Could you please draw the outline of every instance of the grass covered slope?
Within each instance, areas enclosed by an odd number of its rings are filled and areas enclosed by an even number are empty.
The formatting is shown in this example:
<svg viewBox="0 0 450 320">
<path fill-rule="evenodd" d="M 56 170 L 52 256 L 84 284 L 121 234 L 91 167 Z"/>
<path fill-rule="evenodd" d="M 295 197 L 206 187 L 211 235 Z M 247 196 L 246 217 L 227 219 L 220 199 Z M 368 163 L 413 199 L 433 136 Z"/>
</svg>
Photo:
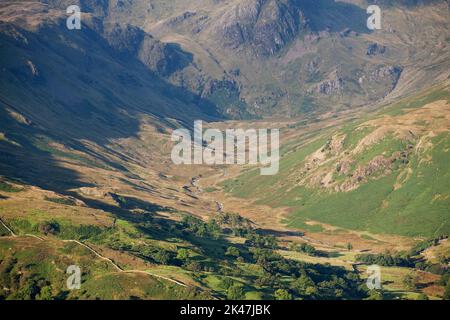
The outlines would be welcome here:
<svg viewBox="0 0 450 320">
<path fill-rule="evenodd" d="M 281 290 L 292 298 L 313 299 L 361 299 L 367 297 L 368 293 L 357 273 L 348 268 L 292 260 L 278 253 L 277 249 L 286 245 L 252 227 L 250 222 L 239 216 L 225 213 L 219 214 L 205 222 L 188 214 L 160 207 L 140 206 L 137 200 L 133 204 L 131 198 L 120 196 L 119 207 L 109 207 L 108 211 L 91 208 L 80 202 L 70 202 L 68 198 L 38 188 L 6 181 L 0 204 L 0 287 L 0 299 L 229 299 L 273 299 L 279 295 Z M 66 268 L 76 264 L 82 269 L 81 289 L 72 291 L 66 288 Z M 16 192 L 10 190 L 20 186 L 21 190 Z"/>
<path fill-rule="evenodd" d="M 285 222 L 292 227 L 303 227 L 305 220 L 314 220 L 345 228 L 411 236 L 430 236 L 449 233 L 450 227 L 449 213 L 450 205 L 450 121 L 449 86 L 446 84 L 389 106 L 367 116 L 363 120 L 352 121 L 342 126 L 317 133 L 311 139 L 288 145 L 292 148 L 283 152 L 280 174 L 272 177 L 259 176 L 256 171 L 250 171 L 233 180 L 226 181 L 223 185 L 226 190 L 236 196 L 255 198 L 261 203 L 277 207 L 286 206 L 293 209 Z"/>
<path fill-rule="evenodd" d="M 85 248 L 73 243 L 66 243 L 55 240 L 38 241 L 31 237 L 21 237 L 17 238 L 3 238 L 0 242 L 0 270 L 2 289 L 0 289 L 0 299 L 26 300 L 33 299 L 41 300 L 84 299 L 168 299 L 201 298 L 195 292 L 163 280 L 140 273 L 129 273 L 119 272 L 109 263 L 97 258 Z M 76 265 L 80 267 L 82 274 L 82 289 L 71 291 L 67 289 L 66 282 L 70 275 L 66 274 L 66 270 L 69 265 Z"/>
</svg>

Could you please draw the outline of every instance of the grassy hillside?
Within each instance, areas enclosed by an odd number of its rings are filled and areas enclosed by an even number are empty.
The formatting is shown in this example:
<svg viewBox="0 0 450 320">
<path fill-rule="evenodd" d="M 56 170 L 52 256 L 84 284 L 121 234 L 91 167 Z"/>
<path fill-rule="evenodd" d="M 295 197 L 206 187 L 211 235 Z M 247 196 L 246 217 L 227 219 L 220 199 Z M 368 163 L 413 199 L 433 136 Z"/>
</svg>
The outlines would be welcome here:
<svg viewBox="0 0 450 320">
<path fill-rule="evenodd" d="M 448 281 L 448 251 L 444 237 L 431 238 L 411 249 L 423 237 L 448 233 L 449 183 L 449 86 L 444 84 L 367 114 L 353 107 L 409 91 L 446 78 L 449 53 L 444 31 L 448 23 L 441 5 L 411 7 L 404 12 L 393 6 L 386 17 L 390 32 L 369 34 L 359 23 L 366 14 L 360 2 L 273 0 L 107 1 L 79 0 L 83 10 L 83 29 L 78 31 L 65 28 L 65 10 L 70 0 L 0 2 L 0 291 L 0 299 L 355 299 L 441 298 Z M 171 163 L 171 131 L 182 126 L 191 127 L 194 119 L 217 120 L 206 127 L 282 127 L 280 174 L 263 178 L 254 168 L 203 166 L 178 166 Z M 373 261 L 382 262 L 386 273 L 385 290 L 369 291 L 364 284 L 365 266 Z M 75 264 L 83 269 L 81 290 L 70 291 L 65 285 L 67 267 Z M 226 122 L 219 114 L 240 118 L 282 114 L 284 119 Z M 404 286 L 402 278 L 410 274 L 418 277 L 417 286 Z M 216 182 L 242 170 L 243 174 L 218 186 Z M 241 39 L 232 30 L 247 30 Z M 285 117 L 308 113 L 298 119 Z"/>
<path fill-rule="evenodd" d="M 0 291 L 0 299 L 25 300 L 35 299 L 39 300 L 90 299 L 163 299 L 167 300 L 184 298 L 199 299 L 206 297 L 193 290 L 186 289 L 166 281 L 145 274 L 135 273 L 125 273 L 119 272 L 108 263 L 96 258 L 89 250 L 72 243 L 63 243 L 55 240 L 37 241 L 33 238 L 12 238 L 0 240 L 0 268 L 2 289 Z M 69 265 L 77 265 L 82 270 L 82 290 L 70 291 L 65 284 L 68 278 L 66 271 Z"/>
<path fill-rule="evenodd" d="M 257 171 L 251 171 L 223 184 L 224 188 L 235 196 L 258 199 L 257 203 L 275 206 L 286 206 L 293 209 L 285 222 L 292 227 L 302 227 L 307 220 L 314 220 L 350 229 L 413 236 L 431 236 L 448 233 L 450 229 L 449 210 L 450 206 L 449 181 L 450 140 L 449 131 L 450 126 L 449 87 L 445 85 L 433 88 L 423 93 L 388 106 L 359 120 L 317 134 L 311 141 L 299 142 L 290 150 L 285 150 L 281 163 L 281 174 L 271 177 L 258 176 Z"/>
<path fill-rule="evenodd" d="M 367 292 L 362 285 L 357 274 L 340 266 L 330 266 L 296 261 L 282 256 L 275 251 L 280 245 L 274 237 L 265 235 L 250 226 L 249 222 L 237 215 L 221 214 L 206 222 L 184 213 L 156 206 L 142 206 L 143 202 L 120 195 L 119 207 L 108 211 L 95 209 L 78 204 L 70 203 L 60 195 L 49 196 L 49 192 L 22 185 L 22 190 L 16 193 L 10 190 L 1 192 L 0 214 L 2 221 L 0 242 L 1 298 L 14 299 L 41 299 L 43 294 L 49 299 L 185 299 L 192 298 L 249 299 L 274 298 L 276 289 L 285 290 L 295 297 L 310 299 L 322 299 L 334 297 L 345 299 L 367 297 Z M 65 285 L 65 269 L 71 265 L 77 265 L 83 270 L 81 290 L 69 291 Z M 305 292 L 305 288 L 294 286 L 300 277 L 308 278 L 309 293 Z M 14 235 L 6 230 L 3 223 L 9 226 Z M 15 186 L 14 182 L 4 181 L 11 186 Z"/>
</svg>

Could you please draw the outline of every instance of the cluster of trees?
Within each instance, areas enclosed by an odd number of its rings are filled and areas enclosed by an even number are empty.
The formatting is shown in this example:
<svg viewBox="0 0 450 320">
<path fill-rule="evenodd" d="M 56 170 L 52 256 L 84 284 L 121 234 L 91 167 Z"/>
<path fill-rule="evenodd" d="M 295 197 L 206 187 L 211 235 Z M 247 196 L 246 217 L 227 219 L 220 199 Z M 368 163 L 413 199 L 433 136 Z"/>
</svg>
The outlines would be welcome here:
<svg viewBox="0 0 450 320">
<path fill-rule="evenodd" d="M 244 248 L 240 248 L 233 246 L 228 247 L 225 252 L 225 256 L 234 258 L 242 262 L 245 255 L 248 262 L 257 264 L 264 272 L 253 281 L 257 287 L 266 287 L 273 288 L 273 298 L 278 299 L 290 299 L 295 298 L 312 299 L 361 298 L 366 298 L 368 293 L 358 275 L 343 268 L 319 265 L 313 265 L 287 259 L 283 257 L 275 251 L 278 247 L 277 239 L 273 236 L 262 234 L 253 229 L 250 221 L 236 214 L 224 213 L 207 223 L 191 217 L 186 217 L 183 221 L 184 230 L 199 235 L 209 236 L 212 230 L 228 232 L 246 239 Z M 229 299 L 242 299 L 245 294 L 244 286 L 232 280 L 225 280 L 223 285 Z M 304 243 L 297 246 L 296 250 L 315 256 L 317 252 L 313 246 Z M 180 250 L 176 258 L 189 261 L 184 252 Z M 286 277 L 294 279 L 290 284 L 281 280 Z M 211 226 L 211 221 L 215 222 Z"/>
<path fill-rule="evenodd" d="M 152 261 L 153 262 L 157 264 L 167 265 L 171 264 L 175 262 L 175 254 L 172 252 L 159 247 L 139 246 L 141 247 L 135 248 L 134 247 L 134 251 L 138 254 L 137 255 L 146 260 Z"/>
<path fill-rule="evenodd" d="M 240 214 L 224 212 L 217 216 L 217 221 L 224 230 L 225 233 L 230 233 L 235 236 L 244 237 L 251 233 L 253 229 L 251 221 L 239 215 Z"/>
<path fill-rule="evenodd" d="M 90 225 L 81 225 L 77 226 L 73 225 L 62 225 L 56 220 L 51 220 L 49 221 L 44 221 L 36 225 L 32 226 L 32 231 L 41 233 L 47 235 L 58 236 L 64 239 L 73 239 L 80 240 L 93 239 L 97 238 L 110 230 L 98 226 Z"/>
<path fill-rule="evenodd" d="M 433 246 L 437 246 L 442 239 L 447 239 L 449 235 L 441 235 L 418 243 L 411 249 L 410 254 L 412 256 L 418 255 L 425 250 Z"/>
<path fill-rule="evenodd" d="M 226 291 L 227 299 L 232 300 L 241 300 L 245 299 L 245 292 L 243 284 L 240 283 L 231 279 L 232 278 L 225 278 L 220 282 L 220 287 Z"/>
<path fill-rule="evenodd" d="M 402 252 L 394 254 L 387 252 L 386 253 L 376 254 L 362 254 L 356 256 L 356 260 L 369 265 L 376 264 L 382 266 L 393 266 L 410 267 L 414 267 L 416 262 L 409 254 Z"/>
<path fill-rule="evenodd" d="M 159 247 L 144 245 L 146 246 L 141 245 L 139 246 L 131 247 L 130 251 L 137 256 L 148 261 L 152 262 L 156 264 L 167 265 L 172 265 L 181 266 L 186 269 L 190 271 L 197 272 L 203 271 L 208 272 L 212 272 L 216 270 L 211 266 L 203 263 L 199 260 L 203 257 L 199 256 L 195 257 L 192 251 L 188 249 L 184 248 L 179 248 L 176 252 L 167 250 L 163 248 Z"/>
<path fill-rule="evenodd" d="M 306 243 L 303 243 L 299 244 L 295 244 L 291 245 L 291 250 L 301 252 L 311 256 L 317 256 L 318 254 L 317 250 L 311 245 L 310 245 Z"/>
<path fill-rule="evenodd" d="M 195 235 L 199 237 L 207 237 L 215 239 L 219 239 L 222 232 L 222 229 L 218 223 L 215 219 L 211 219 L 208 223 L 206 223 L 199 219 L 192 216 L 185 216 L 181 223 L 181 228 L 184 233 L 190 233 Z"/>
<path fill-rule="evenodd" d="M 274 297 L 278 299 L 291 297 L 307 299 L 366 298 L 367 294 L 366 288 L 356 273 L 348 271 L 342 268 L 324 265 L 314 265 L 287 259 L 270 249 L 264 248 L 252 248 L 253 261 L 263 269 L 263 274 L 255 281 L 255 285 L 260 286 L 266 286 L 274 288 Z M 286 276 L 295 280 L 289 284 L 280 280 Z"/>
<path fill-rule="evenodd" d="M 444 300 L 450 300 L 450 273 L 443 274 L 439 282 L 440 285 L 444 286 L 445 289 L 443 297 Z"/>
<path fill-rule="evenodd" d="M 58 289 L 53 289 L 49 281 L 38 277 L 36 274 L 28 272 L 17 272 L 25 268 L 25 266 L 20 264 L 16 258 L 11 256 L 9 256 L 0 261 L 0 300 L 10 299 L 13 300 L 45 300 L 62 299 L 67 293 Z"/>
<path fill-rule="evenodd" d="M 448 264 L 447 258 L 444 257 L 442 262 L 441 260 L 440 263 L 431 263 L 427 261 L 419 261 L 415 264 L 415 268 L 423 271 L 439 275 L 443 275 L 449 272 L 447 264 Z"/>
<path fill-rule="evenodd" d="M 259 234 L 256 232 L 251 232 L 246 235 L 246 245 L 247 245 L 259 248 L 265 248 L 274 249 L 278 247 L 278 243 L 276 238 L 274 236 L 270 235 L 263 235 Z"/>
</svg>

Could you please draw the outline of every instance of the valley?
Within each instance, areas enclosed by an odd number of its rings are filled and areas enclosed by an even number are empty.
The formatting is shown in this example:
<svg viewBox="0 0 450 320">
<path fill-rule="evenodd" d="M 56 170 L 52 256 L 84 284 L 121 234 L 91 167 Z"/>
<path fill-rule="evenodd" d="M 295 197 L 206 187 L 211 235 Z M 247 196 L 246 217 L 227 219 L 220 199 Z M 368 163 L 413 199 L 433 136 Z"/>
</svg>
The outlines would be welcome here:
<svg viewBox="0 0 450 320">
<path fill-rule="evenodd" d="M 277 242 L 275 252 L 286 259 L 316 266 L 328 265 L 346 272 L 356 271 L 363 280 L 366 276 L 365 266 L 358 261 L 358 254 L 375 254 L 407 252 L 418 243 L 440 233 L 417 234 L 412 238 L 401 233 L 358 230 L 341 218 L 338 224 L 316 217 L 290 221 L 294 212 L 289 204 L 281 204 L 260 198 L 258 191 L 268 177 L 251 174 L 258 168 L 222 165 L 212 168 L 206 165 L 162 167 L 153 163 L 148 167 L 132 164 L 127 174 L 107 170 L 89 169 L 84 163 L 80 168 L 76 164 L 64 163 L 69 168 L 77 168 L 84 180 L 94 182 L 96 187 L 84 187 L 67 192 L 54 192 L 6 180 L 2 182 L 3 188 L 0 213 L 2 219 L 24 242 L 31 234 L 68 247 L 67 239 L 81 240 L 112 261 L 103 265 L 108 269 L 117 264 L 126 274 L 114 272 L 119 279 L 131 277 L 130 270 L 140 270 L 142 274 L 161 282 L 166 290 L 172 280 L 191 287 L 192 294 L 206 298 L 211 294 L 219 298 L 228 295 L 228 289 L 221 287 L 230 271 L 225 271 L 230 264 L 226 258 L 220 271 L 208 266 L 231 247 L 236 247 L 243 260 L 237 264 L 249 275 L 232 277 L 237 285 L 245 288 L 246 298 L 269 297 L 260 295 L 264 287 L 253 289 L 248 280 L 260 273 L 258 263 L 251 267 L 245 231 L 238 231 L 250 227 L 262 236 Z M 307 150 L 312 154 L 323 145 L 315 143 L 317 137 L 310 132 L 333 134 L 353 123 L 353 115 L 344 115 L 340 121 L 334 118 L 313 124 L 303 132 L 293 127 L 294 120 L 276 122 L 283 127 L 281 137 L 289 148 L 282 151 L 281 174 L 289 172 L 285 164 L 299 166 L 308 158 Z M 420 294 L 426 294 L 431 298 L 438 298 L 443 295 L 443 287 L 439 284 L 440 276 L 428 271 L 402 266 L 384 266 L 382 270 L 383 287 L 386 297 L 420 298 Z M 203 240 L 191 238 L 184 231 L 177 236 L 176 230 L 184 225 L 187 213 L 214 225 L 216 236 L 209 235 L 208 226 L 202 233 Z M 448 121 L 447 104 L 439 102 L 435 113 L 427 111 L 430 121 Z M 374 119 L 382 118 L 385 113 L 401 116 L 403 103 L 372 112 Z M 419 291 L 404 287 L 403 278 L 414 273 Z M 178 265 L 178 257 L 185 249 L 195 265 Z M 433 105 L 432 98 L 425 96 L 423 104 L 407 110 L 407 114 Z M 306 253 L 292 248 L 303 243 L 313 246 L 315 253 Z M 283 184 L 279 186 L 270 181 L 274 193 L 282 191 L 290 180 L 282 177 Z M 148 177 L 159 175 L 159 185 L 150 185 L 140 175 Z M 223 122 L 221 126 L 258 126 L 254 123 Z M 239 222 L 234 226 L 222 221 L 230 213 L 239 214 L 231 217 Z M 20 239 L 9 236 L 5 230 L 6 248 Z M 59 230 L 45 233 L 47 223 L 57 223 Z M 96 278 L 106 271 L 90 271 L 86 281 L 92 276 Z M 145 289 L 132 289 L 140 292 L 136 297 L 146 297 Z M 111 293 L 98 292 L 99 297 L 112 298 Z M 401 175 L 407 168 L 399 167 L 397 172 Z M 141 253 L 144 247 L 149 251 L 148 256 Z M 434 98 L 442 102 L 442 93 Z M 438 132 L 441 128 L 434 123 L 433 128 Z M 68 161 L 62 153 L 59 161 Z M 171 138 L 161 136 L 161 142 Z M 448 86 L 438 88 L 447 92 Z M 436 248 L 447 245 L 446 240 Z M 306 141 L 299 139 L 306 133 Z M 244 204 L 241 199 L 242 195 L 247 199 Z M 26 246 L 20 250 L 33 250 Z M 304 155 L 299 158 L 297 149 Z M 441 118 L 441 110 L 447 118 Z M 444 224 L 441 230 L 449 230 Z M 222 204 L 220 211 L 216 203 Z M 131 145 L 139 142 L 130 140 Z M 233 231 L 226 231 L 229 225 Z M 414 226 L 424 227 L 423 223 Z M 443 128 L 449 125 L 443 122 Z M 94 260 L 103 260 L 94 256 Z"/>
<path fill-rule="evenodd" d="M 403 1 L 400 5 L 382 0 L 384 31 L 365 30 L 365 6 L 372 1 L 247 0 L 243 1 L 183 0 L 165 1 L 53 0 L 45 1 L 3 1 L 0 5 L 0 244 L 0 300 L 122 300 L 272 300 L 440 300 L 449 298 L 450 166 L 450 65 L 448 4 L 444 1 Z M 261 176 L 261 164 L 175 163 L 171 159 L 176 142 L 171 137 L 176 130 L 195 134 L 195 121 L 202 121 L 202 132 L 211 129 L 223 132 L 229 129 L 279 130 L 279 173 Z M 66 7 L 74 1 L 83 9 L 81 31 L 65 29 Z M 67 288 L 67 267 L 75 265 L 81 269 L 81 289 L 71 290 Z M 366 281 L 374 264 L 380 267 L 381 288 L 368 288 Z M 255 151 L 258 146 L 248 144 L 243 149 Z"/>
</svg>

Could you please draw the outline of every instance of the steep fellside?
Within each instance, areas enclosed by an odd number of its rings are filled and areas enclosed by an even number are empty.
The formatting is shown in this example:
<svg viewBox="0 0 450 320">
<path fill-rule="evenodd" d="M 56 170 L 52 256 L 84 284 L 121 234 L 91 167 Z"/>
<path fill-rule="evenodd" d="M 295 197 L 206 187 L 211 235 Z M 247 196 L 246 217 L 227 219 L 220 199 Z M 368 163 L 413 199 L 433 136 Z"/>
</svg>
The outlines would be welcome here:
<svg viewBox="0 0 450 320">
<path fill-rule="evenodd" d="M 108 1 L 78 0 L 82 10 L 105 30 L 107 39 L 112 35 L 121 40 L 120 31 L 138 41 L 129 43 L 142 62 L 172 84 L 192 92 L 214 103 L 222 114 L 234 118 L 245 118 L 272 115 L 315 115 L 332 110 L 341 111 L 400 97 L 446 79 L 450 65 L 448 4 L 444 1 L 398 1 L 268 0 L 220 1 L 208 0 L 170 1 L 156 0 Z M 382 30 L 371 31 L 366 28 L 367 6 L 372 3 L 380 5 L 382 12 Z M 63 12 L 72 1 L 46 1 L 49 8 Z M 136 28 L 142 29 L 147 35 L 141 38 Z"/>
<path fill-rule="evenodd" d="M 181 124 L 190 127 L 195 119 L 218 119 L 218 114 L 213 104 L 186 90 L 169 84 L 157 75 L 171 72 L 173 66 L 169 58 L 160 63 L 154 56 L 154 52 L 169 51 L 168 55 L 174 55 L 173 60 L 180 64 L 182 52 L 166 47 L 142 32 L 133 28 L 105 30 L 106 39 L 93 22 L 87 21 L 82 30 L 68 30 L 59 10 L 47 12 L 39 5 L 26 7 L 20 16 L 14 16 L 7 10 L 2 13 L 0 25 L 0 41 L 1 45 L 0 62 L 2 73 L 0 80 L 0 131 L 3 137 L 0 141 L 0 174 L 50 188 L 64 188 L 79 186 L 77 174 L 57 164 L 54 157 L 59 155 L 68 156 L 78 163 L 108 168 L 112 170 L 122 170 L 128 158 L 118 150 L 114 150 L 109 143 L 114 139 L 136 137 L 141 129 L 146 126 L 164 132 L 164 128 L 176 127 Z M 134 48 L 134 41 L 141 44 L 141 48 Z M 154 72 L 150 71 L 146 65 L 153 67 Z M 145 64 L 138 59 L 140 55 Z"/>
<path fill-rule="evenodd" d="M 338 128 L 326 129 L 305 141 L 299 140 L 283 149 L 280 174 L 272 177 L 259 176 L 257 171 L 251 171 L 223 184 L 226 190 L 236 196 L 260 199 L 258 203 L 293 208 L 285 223 L 293 227 L 302 227 L 306 221 L 311 220 L 327 223 L 344 228 L 413 236 L 434 236 L 448 233 L 450 229 L 449 211 L 450 205 L 449 163 L 450 157 L 450 88 L 448 83 L 432 88 L 421 94 L 402 100 L 360 120 L 353 120 Z"/>
</svg>

